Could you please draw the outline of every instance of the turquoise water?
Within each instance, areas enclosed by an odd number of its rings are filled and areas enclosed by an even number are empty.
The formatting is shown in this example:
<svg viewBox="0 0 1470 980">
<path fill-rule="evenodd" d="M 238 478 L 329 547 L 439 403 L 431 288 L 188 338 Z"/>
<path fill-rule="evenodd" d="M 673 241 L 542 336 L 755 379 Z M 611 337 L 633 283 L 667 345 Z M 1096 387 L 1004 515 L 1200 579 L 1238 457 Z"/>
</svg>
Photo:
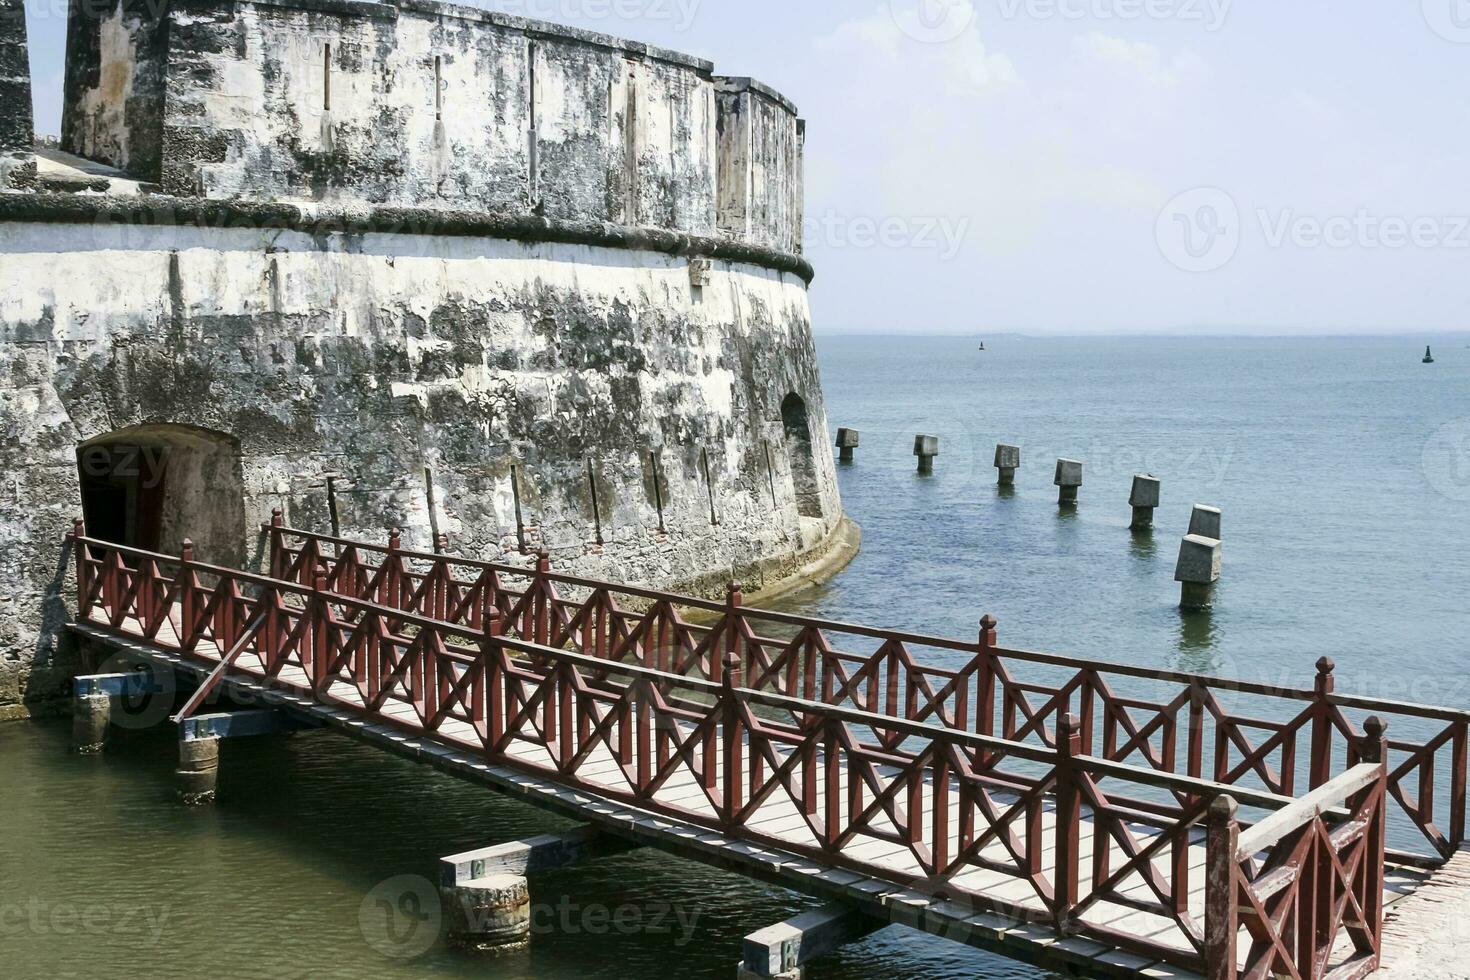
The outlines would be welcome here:
<svg viewBox="0 0 1470 980">
<path fill-rule="evenodd" d="M 1341 690 L 1465 706 L 1470 555 L 1470 348 L 1436 340 L 1437 365 L 1420 365 L 1424 341 L 1027 340 L 995 336 L 981 355 L 974 340 L 824 338 L 820 343 L 830 423 L 863 430 L 857 463 L 840 471 L 845 506 L 865 530 L 865 549 L 836 581 L 785 605 L 845 619 L 969 636 L 985 612 L 998 617 L 1003 644 L 1309 685 L 1319 655 L 1338 659 Z M 173 738 L 166 730 L 122 731 L 103 759 L 69 756 L 63 723 L 0 726 L 0 975 L 7 977 L 413 977 L 732 976 L 742 936 L 811 903 L 780 890 L 647 851 L 537 877 L 538 934 L 528 952 L 481 964 L 463 961 L 433 941 L 431 881 L 438 856 L 566 826 L 534 809 L 323 733 L 226 744 L 218 806 L 189 812 L 172 803 Z M 1040 977 L 1046 974 L 895 926 L 819 964 L 815 977 Z M 1224 508 L 1225 569 L 1215 612 L 1182 617 L 1171 573 L 1193 502 Z M 1146 469 L 1163 479 L 1164 499 L 1152 537 L 1128 531 L 1130 476 Z M 1059 512 L 1050 478 L 1058 454 L 1084 460 L 1087 475 L 1076 512 Z M 997 492 L 990 463 L 996 441 L 1021 441 L 1026 456 L 1014 495 Z M 943 449 L 933 477 L 918 478 L 909 449 L 917 432 L 940 435 Z"/>
</svg>

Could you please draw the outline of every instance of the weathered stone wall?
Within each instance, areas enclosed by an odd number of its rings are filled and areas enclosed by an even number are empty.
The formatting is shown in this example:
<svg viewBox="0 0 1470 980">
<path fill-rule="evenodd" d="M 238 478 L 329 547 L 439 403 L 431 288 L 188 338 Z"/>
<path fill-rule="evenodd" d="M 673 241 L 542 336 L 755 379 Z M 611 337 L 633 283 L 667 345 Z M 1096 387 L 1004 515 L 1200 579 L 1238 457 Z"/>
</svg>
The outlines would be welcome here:
<svg viewBox="0 0 1470 980">
<path fill-rule="evenodd" d="M 798 119 L 795 107 L 780 95 L 750 78 L 717 78 L 719 109 L 719 230 L 729 236 L 757 245 L 793 253 L 802 251 L 802 231 L 804 216 L 804 123 Z"/>
<path fill-rule="evenodd" d="M 70 0 L 68 25 L 61 149 L 112 166 L 144 180 L 157 181 L 160 170 L 168 29 L 166 5 L 156 0 Z"/>
<path fill-rule="evenodd" d="M 716 80 L 709 62 L 614 38 L 426 0 L 392 4 L 347 0 L 174 0 L 154 23 L 119 8 L 95 17 L 73 16 L 65 132 L 69 150 L 121 167 L 175 195 L 469 209 L 658 228 L 699 235 L 723 234 L 754 244 L 800 253 L 801 141 L 794 105 L 750 79 Z"/>
<path fill-rule="evenodd" d="M 278 505 L 298 527 L 328 529 L 326 477 L 333 474 L 344 532 L 379 539 L 395 524 L 406 528 L 409 545 L 428 548 L 435 527 L 467 554 L 496 559 L 517 554 L 514 472 L 530 548 L 549 547 L 556 566 L 623 581 L 690 585 L 710 591 L 734 573 L 757 589 L 821 545 L 842 522 L 802 275 L 754 262 L 716 258 L 706 286 L 692 284 L 689 258 L 669 251 L 476 235 L 339 231 L 343 215 L 323 214 L 323 226 L 257 221 L 272 210 L 240 206 L 206 227 L 161 217 L 131 225 L 108 215 L 108 199 L 10 195 L 0 203 L 0 468 L 7 476 L 0 568 L 0 710 L 60 694 L 71 666 L 56 640 L 68 606 L 62 539 L 80 510 L 76 447 L 132 426 L 189 426 L 220 434 L 239 447 L 238 473 L 223 459 L 184 475 L 207 523 L 235 520 L 241 554 L 259 556 L 258 524 Z M 799 501 L 783 407 L 794 393 L 805 402 L 816 487 Z M 242 500 L 233 518 L 215 484 L 233 480 Z M 189 525 L 189 515 L 168 511 L 166 534 Z M 36 219 L 69 206 L 71 221 Z"/>
<path fill-rule="evenodd" d="M 23 0 L 0 0 L 0 189 L 30 184 L 34 177 L 32 100 L 26 26 Z"/>
</svg>

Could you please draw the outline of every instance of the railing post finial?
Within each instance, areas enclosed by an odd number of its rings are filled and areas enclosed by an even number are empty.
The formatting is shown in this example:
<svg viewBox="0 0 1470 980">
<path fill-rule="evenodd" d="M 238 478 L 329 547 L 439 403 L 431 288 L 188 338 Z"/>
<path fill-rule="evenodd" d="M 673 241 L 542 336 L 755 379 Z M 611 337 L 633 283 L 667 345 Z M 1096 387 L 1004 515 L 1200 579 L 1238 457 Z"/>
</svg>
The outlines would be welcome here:
<svg viewBox="0 0 1470 980">
<path fill-rule="evenodd" d="M 74 519 L 73 526 L 73 536 L 76 538 L 81 538 L 85 536 L 85 527 L 83 518 L 79 517 Z"/>
<path fill-rule="evenodd" d="M 278 528 L 284 526 L 284 513 L 281 507 L 272 508 L 270 525 L 274 528 Z"/>
<path fill-rule="evenodd" d="M 194 550 L 195 546 L 192 538 L 187 537 L 182 541 L 181 554 L 181 561 L 185 563 L 189 563 L 194 561 Z"/>
<path fill-rule="evenodd" d="M 997 643 L 996 629 L 998 622 L 994 616 L 987 614 L 982 617 L 980 624 L 979 642 L 982 649 L 993 649 Z"/>
<path fill-rule="evenodd" d="M 1317 662 L 1317 675 L 1315 683 L 1316 692 L 1320 695 L 1331 694 L 1335 686 L 1335 662 L 1331 657 L 1323 656 Z"/>
<path fill-rule="evenodd" d="M 402 545 L 402 529 L 396 527 L 390 530 L 388 547 L 390 551 L 397 551 L 401 549 Z"/>
<path fill-rule="evenodd" d="M 449 538 L 447 533 L 441 532 L 435 537 L 435 554 L 447 554 L 449 550 Z"/>
<path fill-rule="evenodd" d="M 548 549 L 543 548 L 537 552 L 537 561 L 536 568 L 537 572 L 543 574 L 548 572 L 550 568 L 550 553 Z"/>
<path fill-rule="evenodd" d="M 737 580 L 732 580 L 727 585 L 727 605 L 733 607 L 740 607 L 743 603 L 743 590 L 742 583 Z"/>
<path fill-rule="evenodd" d="M 1378 764 L 1387 761 L 1387 738 L 1386 734 L 1387 724 L 1381 717 L 1376 715 L 1368 718 L 1364 723 L 1365 736 L 1358 754 L 1364 763 Z"/>
</svg>

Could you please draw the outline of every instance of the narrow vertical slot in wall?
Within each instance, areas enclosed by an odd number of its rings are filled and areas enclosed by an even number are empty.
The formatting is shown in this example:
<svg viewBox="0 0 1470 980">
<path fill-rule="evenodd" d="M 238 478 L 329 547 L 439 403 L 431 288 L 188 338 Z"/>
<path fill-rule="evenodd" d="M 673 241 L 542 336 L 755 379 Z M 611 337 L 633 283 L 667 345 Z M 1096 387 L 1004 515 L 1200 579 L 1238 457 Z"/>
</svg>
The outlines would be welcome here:
<svg viewBox="0 0 1470 980">
<path fill-rule="evenodd" d="M 527 545 L 519 482 L 519 466 L 511 465 L 511 482 L 518 547 L 520 554 L 527 554 L 529 549 Z"/>
<path fill-rule="evenodd" d="M 658 529 L 660 533 L 666 533 L 664 509 L 663 491 L 659 461 L 659 453 L 650 451 L 650 465 L 652 473 L 654 493 L 658 519 Z"/>
<path fill-rule="evenodd" d="M 434 56 L 434 83 L 435 117 L 436 121 L 442 121 L 443 116 L 442 111 L 443 107 L 442 56 Z"/>
<path fill-rule="evenodd" d="M 594 467 L 593 460 L 589 457 L 586 462 L 594 522 L 595 536 L 595 543 L 599 546 L 605 545 L 601 519 L 598 483 Z"/>
<path fill-rule="evenodd" d="M 320 141 L 324 150 L 329 153 L 334 150 L 333 123 L 332 117 L 331 64 L 331 44 L 323 44 L 322 79 L 323 90 Z"/>
<path fill-rule="evenodd" d="M 327 501 L 332 535 L 337 538 L 341 538 L 341 527 L 336 492 L 335 477 L 329 474 L 326 478 Z"/>
<path fill-rule="evenodd" d="M 711 526 L 720 526 L 716 508 L 714 487 L 707 448 L 703 448 L 701 452 L 705 481 L 707 486 L 710 512 Z"/>
</svg>

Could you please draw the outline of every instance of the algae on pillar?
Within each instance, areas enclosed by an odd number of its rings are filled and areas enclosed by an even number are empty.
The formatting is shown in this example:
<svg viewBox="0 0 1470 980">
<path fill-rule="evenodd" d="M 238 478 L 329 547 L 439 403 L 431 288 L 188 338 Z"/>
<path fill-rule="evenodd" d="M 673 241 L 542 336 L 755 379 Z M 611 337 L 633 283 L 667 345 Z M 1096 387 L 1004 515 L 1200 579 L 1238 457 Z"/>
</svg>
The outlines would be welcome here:
<svg viewBox="0 0 1470 980">
<path fill-rule="evenodd" d="M 179 763 L 175 773 L 178 799 L 187 806 L 203 805 L 214 801 L 216 793 L 219 762 L 219 738 L 199 738 L 179 741 Z"/>
<path fill-rule="evenodd" d="M 464 952 L 480 954 L 494 954 L 522 949 L 530 943 L 531 911 L 527 878 L 523 875 L 497 874 L 440 889 L 448 925 L 448 939 L 451 946 Z"/>
</svg>

